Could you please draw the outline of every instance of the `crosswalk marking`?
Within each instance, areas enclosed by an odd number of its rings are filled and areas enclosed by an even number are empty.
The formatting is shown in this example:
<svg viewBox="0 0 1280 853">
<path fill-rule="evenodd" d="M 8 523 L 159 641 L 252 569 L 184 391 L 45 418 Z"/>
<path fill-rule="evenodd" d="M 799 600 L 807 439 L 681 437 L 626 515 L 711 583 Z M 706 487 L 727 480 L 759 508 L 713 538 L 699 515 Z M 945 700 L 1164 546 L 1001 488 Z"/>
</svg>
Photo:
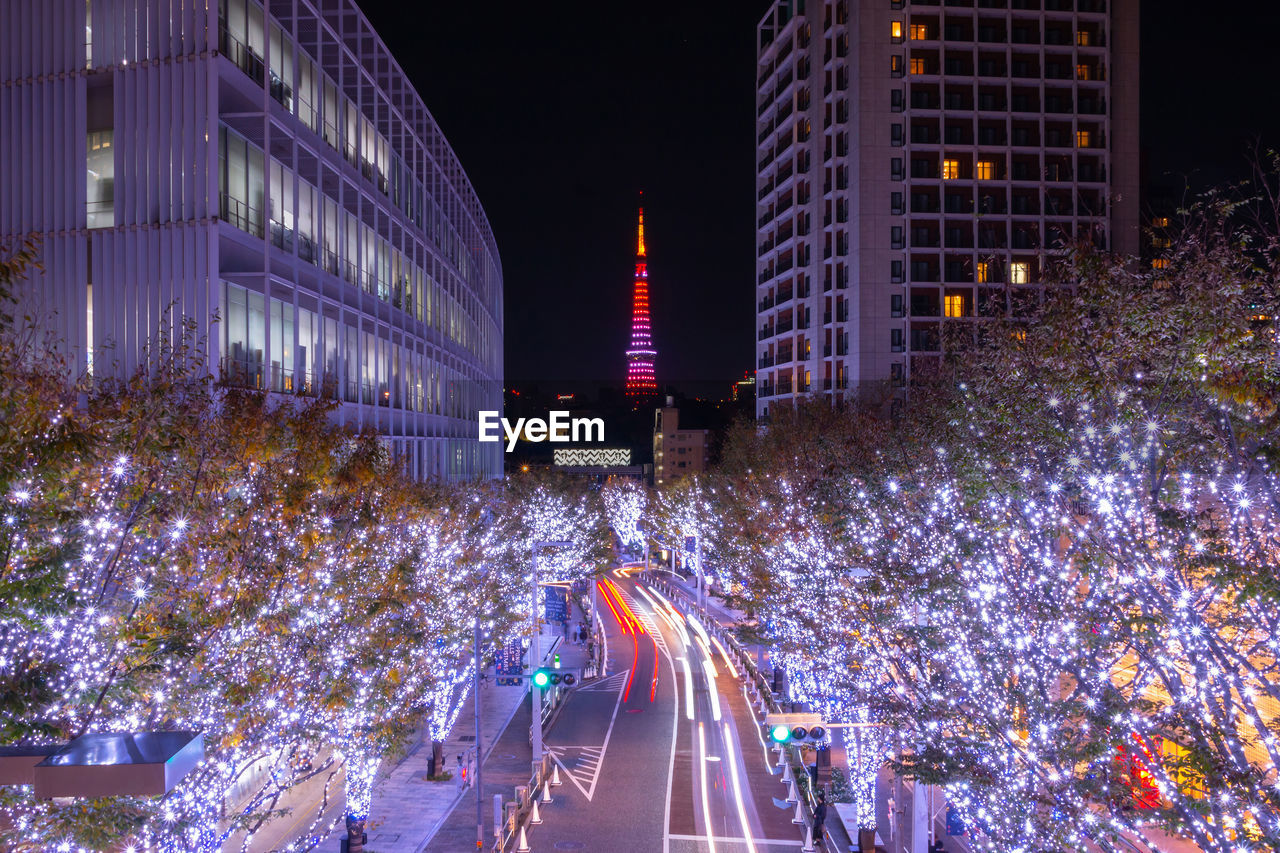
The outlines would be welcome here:
<svg viewBox="0 0 1280 853">
<path fill-rule="evenodd" d="M 613 690 L 617 696 L 612 716 L 602 745 L 548 746 L 547 751 L 572 783 L 590 803 L 593 797 L 603 764 L 603 758 L 608 746 L 630 670 L 625 670 L 581 688 L 577 692 Z"/>
</svg>

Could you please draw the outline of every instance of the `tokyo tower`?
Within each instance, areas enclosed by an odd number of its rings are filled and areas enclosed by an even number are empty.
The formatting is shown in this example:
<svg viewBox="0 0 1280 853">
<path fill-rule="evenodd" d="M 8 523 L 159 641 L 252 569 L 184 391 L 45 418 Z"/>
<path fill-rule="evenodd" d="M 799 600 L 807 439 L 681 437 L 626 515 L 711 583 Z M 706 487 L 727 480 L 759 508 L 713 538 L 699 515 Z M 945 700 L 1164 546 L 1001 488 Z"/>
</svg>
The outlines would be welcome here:
<svg viewBox="0 0 1280 853">
<path fill-rule="evenodd" d="M 655 370 L 656 351 L 652 346 L 649 295 L 644 227 L 643 206 L 639 210 L 637 253 L 633 289 L 633 315 L 630 347 L 626 352 L 627 362 L 626 394 L 628 398 L 639 401 L 657 394 Z"/>
</svg>

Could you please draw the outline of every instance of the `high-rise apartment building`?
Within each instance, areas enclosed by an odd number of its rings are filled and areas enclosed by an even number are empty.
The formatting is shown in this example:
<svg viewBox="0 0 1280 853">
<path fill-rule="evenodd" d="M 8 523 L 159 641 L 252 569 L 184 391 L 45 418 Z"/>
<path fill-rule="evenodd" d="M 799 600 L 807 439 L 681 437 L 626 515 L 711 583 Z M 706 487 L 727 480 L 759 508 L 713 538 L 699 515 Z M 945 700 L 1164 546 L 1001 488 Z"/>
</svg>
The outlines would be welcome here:
<svg viewBox="0 0 1280 853">
<path fill-rule="evenodd" d="M 757 104 L 757 416 L 766 417 L 770 407 L 806 394 L 845 395 L 863 388 L 899 385 L 938 353 L 951 333 L 969 334 L 988 317 L 1001 315 L 1039 286 L 1047 256 L 1082 238 L 1132 256 L 1139 252 L 1138 119 L 1138 1 L 1123 0 L 777 0 L 758 25 Z"/>
<path fill-rule="evenodd" d="M 489 223 L 462 166 L 398 64 L 353 0 L 189 0 L 4 0 L 0 11 L 0 235 L 39 234 L 43 267 L 25 291 L 26 309 L 48 321 L 76 364 L 99 375 L 136 370 L 145 343 L 179 314 L 194 318 L 208 345 L 210 366 L 231 382 L 270 392 L 339 399 L 335 417 L 348 426 L 377 429 L 416 477 L 498 476 L 502 470 L 501 447 L 478 442 L 476 410 L 502 408 L 503 281 L 498 251 Z"/>
</svg>

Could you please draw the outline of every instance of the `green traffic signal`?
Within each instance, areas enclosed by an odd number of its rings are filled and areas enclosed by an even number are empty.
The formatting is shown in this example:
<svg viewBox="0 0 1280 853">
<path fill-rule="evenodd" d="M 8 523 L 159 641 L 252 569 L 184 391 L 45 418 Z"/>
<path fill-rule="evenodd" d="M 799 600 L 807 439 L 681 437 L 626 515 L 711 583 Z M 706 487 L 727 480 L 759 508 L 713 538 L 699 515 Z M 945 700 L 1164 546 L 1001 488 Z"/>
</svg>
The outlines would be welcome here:
<svg viewBox="0 0 1280 853">
<path fill-rule="evenodd" d="M 546 688 L 551 683 L 551 677 L 548 671 L 544 669 L 540 669 L 535 671 L 532 677 L 533 683 L 536 686 L 540 688 Z"/>
<path fill-rule="evenodd" d="M 785 743 L 791 738 L 791 729 L 786 724 L 774 725 L 770 730 L 770 736 L 773 741 L 777 743 Z"/>
</svg>

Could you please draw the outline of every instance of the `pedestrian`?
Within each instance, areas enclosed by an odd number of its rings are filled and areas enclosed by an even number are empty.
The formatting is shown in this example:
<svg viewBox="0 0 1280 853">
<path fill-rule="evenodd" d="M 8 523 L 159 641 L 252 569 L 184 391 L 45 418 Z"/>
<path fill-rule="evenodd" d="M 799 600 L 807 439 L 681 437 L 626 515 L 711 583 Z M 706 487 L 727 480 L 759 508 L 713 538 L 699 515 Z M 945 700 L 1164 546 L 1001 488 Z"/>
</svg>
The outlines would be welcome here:
<svg viewBox="0 0 1280 853">
<path fill-rule="evenodd" d="M 813 816 L 814 820 L 812 837 L 815 844 L 819 843 L 823 837 L 824 826 L 827 810 L 827 806 L 824 792 L 819 791 L 818 796 L 817 803 L 814 809 Z"/>
<path fill-rule="evenodd" d="M 888 835 L 891 840 L 894 836 L 896 827 L 896 805 L 894 797 L 888 797 Z"/>
</svg>

